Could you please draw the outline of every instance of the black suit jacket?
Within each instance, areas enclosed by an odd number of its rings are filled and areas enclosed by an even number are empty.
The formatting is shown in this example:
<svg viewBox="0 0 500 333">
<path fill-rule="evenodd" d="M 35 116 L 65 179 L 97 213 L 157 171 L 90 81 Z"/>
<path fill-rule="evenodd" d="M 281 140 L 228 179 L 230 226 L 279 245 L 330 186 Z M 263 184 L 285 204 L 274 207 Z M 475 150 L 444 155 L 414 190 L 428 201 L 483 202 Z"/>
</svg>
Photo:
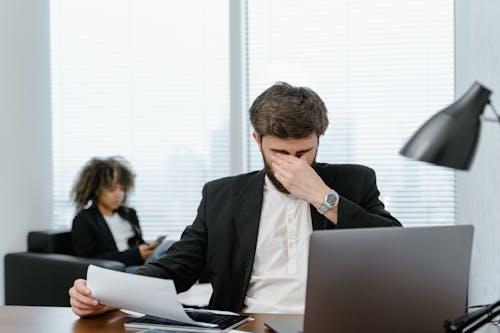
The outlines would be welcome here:
<svg viewBox="0 0 500 333">
<path fill-rule="evenodd" d="M 208 277 L 214 289 L 210 302 L 210 308 L 234 311 L 241 311 L 251 275 L 257 240 L 263 195 L 263 190 L 265 171 L 260 171 L 212 181 L 206 184 L 203 189 L 202 198 L 195 221 L 185 229 L 180 240 L 174 244 L 166 254 L 157 261 L 144 266 L 139 270 L 137 274 L 173 279 L 178 292 L 187 290 L 198 278 L 206 266 Z M 375 174 L 372 169 L 358 165 L 334 165 L 318 163 L 313 167 L 327 185 L 340 194 L 337 227 L 311 206 L 313 230 L 343 228 L 401 226 L 399 222 L 387 212 L 378 197 Z"/>
<path fill-rule="evenodd" d="M 94 205 L 87 209 L 82 209 L 73 220 L 72 229 L 72 237 L 73 249 L 76 255 L 87 257 L 116 260 L 122 262 L 127 266 L 136 265 L 142 265 L 144 261 L 141 256 L 139 251 L 138 246 L 144 242 L 136 211 L 130 208 L 126 209 L 121 206 L 118 210 L 119 215 L 130 223 L 134 232 L 134 236 L 128 240 L 129 249 L 122 252 L 118 251 L 115 240 L 104 218 L 97 207 Z"/>
</svg>

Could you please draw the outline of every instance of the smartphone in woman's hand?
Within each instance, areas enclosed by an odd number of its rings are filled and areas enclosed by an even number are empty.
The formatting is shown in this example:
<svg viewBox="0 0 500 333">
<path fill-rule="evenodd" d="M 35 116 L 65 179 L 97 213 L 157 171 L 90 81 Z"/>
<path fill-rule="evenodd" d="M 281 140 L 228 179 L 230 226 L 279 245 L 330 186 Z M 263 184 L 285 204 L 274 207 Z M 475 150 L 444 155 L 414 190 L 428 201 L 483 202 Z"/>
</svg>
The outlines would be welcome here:
<svg viewBox="0 0 500 333">
<path fill-rule="evenodd" d="M 164 235 L 159 235 L 161 236 L 158 236 L 156 240 L 155 241 L 155 242 L 160 243 L 164 242 L 162 241 L 168 236 Z"/>
</svg>

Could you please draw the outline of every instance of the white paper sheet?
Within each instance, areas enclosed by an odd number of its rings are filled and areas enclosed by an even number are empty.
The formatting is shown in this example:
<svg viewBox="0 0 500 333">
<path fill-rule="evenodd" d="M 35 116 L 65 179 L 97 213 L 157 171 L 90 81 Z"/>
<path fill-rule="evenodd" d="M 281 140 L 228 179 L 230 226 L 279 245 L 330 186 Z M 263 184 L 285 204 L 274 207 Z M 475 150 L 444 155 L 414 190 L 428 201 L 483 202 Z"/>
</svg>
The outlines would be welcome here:
<svg viewBox="0 0 500 333">
<path fill-rule="evenodd" d="M 197 284 L 194 284 L 188 291 L 180 293 L 177 296 L 180 303 L 186 306 L 194 306 L 203 307 L 209 304 L 210 297 L 212 294 L 212 287 L 210 283 L 201 283 Z"/>
<path fill-rule="evenodd" d="M 200 326 L 209 327 L 216 327 L 217 325 L 197 322 L 191 319 L 185 312 L 178 300 L 174 284 L 172 280 L 156 278 L 120 272 L 90 265 L 87 272 L 87 285 L 92 292 L 92 296 L 100 301 L 100 303 L 114 307 L 128 309 L 134 311 Z"/>
</svg>

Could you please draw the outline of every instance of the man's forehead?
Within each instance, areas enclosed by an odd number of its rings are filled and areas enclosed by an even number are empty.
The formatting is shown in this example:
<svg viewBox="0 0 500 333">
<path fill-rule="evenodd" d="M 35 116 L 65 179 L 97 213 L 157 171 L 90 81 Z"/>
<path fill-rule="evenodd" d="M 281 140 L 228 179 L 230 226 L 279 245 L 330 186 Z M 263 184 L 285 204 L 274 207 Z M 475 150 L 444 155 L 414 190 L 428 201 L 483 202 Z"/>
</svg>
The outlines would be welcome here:
<svg viewBox="0 0 500 333">
<path fill-rule="evenodd" d="M 262 144 L 264 144 L 269 148 L 273 150 L 287 150 L 285 151 L 291 150 L 295 151 L 306 150 L 316 147 L 318 143 L 318 139 L 316 134 L 312 134 L 311 136 L 304 138 L 281 138 L 269 135 L 262 137 Z"/>
</svg>

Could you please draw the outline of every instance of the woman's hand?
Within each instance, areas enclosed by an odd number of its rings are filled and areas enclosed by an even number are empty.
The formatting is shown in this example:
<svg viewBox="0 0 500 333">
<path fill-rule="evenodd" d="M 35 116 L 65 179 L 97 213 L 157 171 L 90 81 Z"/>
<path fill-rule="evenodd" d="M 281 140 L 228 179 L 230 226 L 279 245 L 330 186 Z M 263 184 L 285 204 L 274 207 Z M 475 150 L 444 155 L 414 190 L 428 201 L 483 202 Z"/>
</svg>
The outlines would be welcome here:
<svg viewBox="0 0 500 333">
<path fill-rule="evenodd" d="M 145 260 L 150 256 L 158 245 L 160 245 L 160 242 L 156 241 L 150 243 L 146 243 L 139 245 L 139 250 L 142 258 Z"/>
</svg>

